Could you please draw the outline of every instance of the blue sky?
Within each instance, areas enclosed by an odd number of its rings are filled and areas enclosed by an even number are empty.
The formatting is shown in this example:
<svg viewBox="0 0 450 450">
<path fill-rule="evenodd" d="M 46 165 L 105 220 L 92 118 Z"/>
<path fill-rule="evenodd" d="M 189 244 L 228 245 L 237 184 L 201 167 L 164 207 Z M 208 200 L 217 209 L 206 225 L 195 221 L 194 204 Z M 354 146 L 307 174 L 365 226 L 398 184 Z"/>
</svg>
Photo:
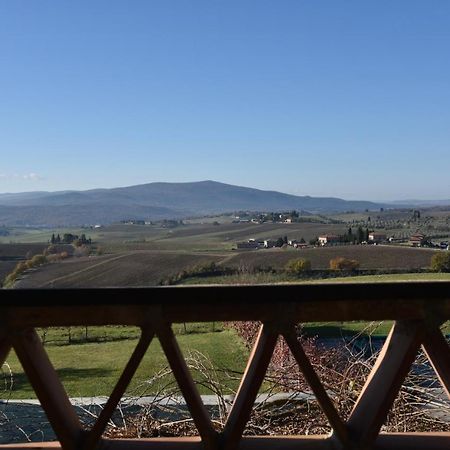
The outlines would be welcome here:
<svg viewBox="0 0 450 450">
<path fill-rule="evenodd" d="M 37 1 L 1 0 L 0 11 L 0 192 L 72 189 L 121 186 L 157 181 L 190 181 L 210 179 L 229 183 L 306 195 L 334 196 L 375 200 L 450 198 L 450 4 L 449 0 L 417 1 L 339 1 L 153 0 Z"/>
</svg>

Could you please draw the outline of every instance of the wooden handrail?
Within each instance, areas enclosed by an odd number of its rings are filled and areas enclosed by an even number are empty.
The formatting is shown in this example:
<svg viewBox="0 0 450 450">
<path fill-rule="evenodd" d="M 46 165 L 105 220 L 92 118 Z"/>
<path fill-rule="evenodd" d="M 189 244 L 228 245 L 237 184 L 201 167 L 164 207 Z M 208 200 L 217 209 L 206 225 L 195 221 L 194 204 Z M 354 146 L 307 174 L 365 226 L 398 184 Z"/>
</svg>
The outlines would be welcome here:
<svg viewBox="0 0 450 450">
<path fill-rule="evenodd" d="M 60 442 L 11 445 L 0 445 L 0 450 L 5 448 L 122 449 L 204 449 L 211 450 L 258 449 L 393 449 L 450 450 L 450 433 L 380 433 L 380 429 L 421 345 L 445 389 L 450 392 L 450 348 L 440 329 L 440 325 L 450 318 L 450 282 L 400 283 L 222 286 L 86 289 L 0 290 L 0 364 L 4 362 L 10 350 L 14 349 Z M 65 392 L 39 338 L 34 329 L 41 326 L 136 325 L 142 329 L 142 336 L 96 424 L 89 430 L 84 429 L 75 415 Z M 261 321 L 263 324 L 223 432 L 217 433 L 202 402 L 171 329 L 172 322 L 231 321 L 236 320 Z M 300 322 L 347 321 L 354 320 L 394 320 L 392 330 L 348 420 L 344 421 L 334 407 L 301 346 L 295 338 L 295 325 Z M 154 335 L 159 339 L 199 431 L 199 438 L 119 440 L 102 439 L 101 434 L 148 348 Z M 279 336 L 283 336 L 334 429 L 331 436 L 253 437 L 242 437 L 243 431 Z"/>
</svg>

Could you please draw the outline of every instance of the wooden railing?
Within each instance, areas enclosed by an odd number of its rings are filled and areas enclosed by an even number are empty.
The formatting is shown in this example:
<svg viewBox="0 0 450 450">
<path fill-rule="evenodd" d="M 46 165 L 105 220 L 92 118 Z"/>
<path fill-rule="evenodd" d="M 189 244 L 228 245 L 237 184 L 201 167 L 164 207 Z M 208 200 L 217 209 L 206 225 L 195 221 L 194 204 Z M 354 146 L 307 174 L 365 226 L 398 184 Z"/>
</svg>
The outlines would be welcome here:
<svg viewBox="0 0 450 450">
<path fill-rule="evenodd" d="M 55 443 L 4 445 L 0 448 L 127 449 L 265 449 L 391 449 L 450 450 L 450 433 L 379 433 L 389 410 L 421 346 L 424 350 L 448 395 L 450 388 L 450 348 L 439 326 L 450 317 L 450 282 L 406 283 L 179 287 L 124 289 L 49 290 L 0 290 L 0 364 L 4 362 L 13 347 L 59 441 Z M 142 331 L 140 340 L 110 397 L 92 428 L 88 430 L 83 428 L 75 412 L 36 332 L 36 327 L 110 325 L 137 325 Z M 216 432 L 191 376 L 171 328 L 171 323 L 209 321 L 237 321 L 241 320 L 262 321 L 262 326 L 223 431 Z M 296 324 L 310 321 L 395 320 L 391 332 L 348 420 L 341 418 L 295 336 Z M 132 440 L 109 440 L 101 436 L 154 336 L 159 339 L 199 433 L 199 438 L 163 438 Z M 242 435 L 279 335 L 284 337 L 333 429 L 331 436 L 248 437 Z"/>
</svg>

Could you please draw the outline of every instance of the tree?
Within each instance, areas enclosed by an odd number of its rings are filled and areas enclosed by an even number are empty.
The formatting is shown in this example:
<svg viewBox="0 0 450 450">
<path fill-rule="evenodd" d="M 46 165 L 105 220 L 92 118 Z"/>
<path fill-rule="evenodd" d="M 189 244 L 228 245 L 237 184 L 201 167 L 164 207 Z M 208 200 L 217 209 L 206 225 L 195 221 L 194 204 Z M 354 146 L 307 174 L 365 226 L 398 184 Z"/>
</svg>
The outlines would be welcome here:
<svg viewBox="0 0 450 450">
<path fill-rule="evenodd" d="M 359 226 L 357 232 L 357 242 L 360 243 L 364 241 L 364 232 L 361 226 Z"/>
<path fill-rule="evenodd" d="M 78 236 L 71 233 L 65 233 L 63 236 L 62 242 L 67 244 L 71 244 L 75 241 L 78 240 Z"/>
<path fill-rule="evenodd" d="M 357 260 L 344 258 L 342 257 L 337 257 L 330 260 L 330 269 L 335 270 L 355 270 L 359 268 L 360 264 Z"/>
<path fill-rule="evenodd" d="M 284 243 L 284 239 L 281 237 L 279 237 L 276 242 L 275 247 L 282 247 Z"/>
<path fill-rule="evenodd" d="M 55 244 L 56 240 L 55 234 L 53 233 L 51 237 L 51 244 Z"/>
<path fill-rule="evenodd" d="M 298 258 L 300 259 L 295 259 L 291 260 L 287 263 L 285 267 L 286 271 L 292 274 L 299 275 L 305 272 L 306 271 L 310 271 L 311 269 L 311 261 L 303 258 Z"/>
<path fill-rule="evenodd" d="M 431 270 L 435 271 L 436 272 L 450 272 L 450 252 L 448 251 L 443 251 L 433 255 L 431 259 Z"/>
</svg>

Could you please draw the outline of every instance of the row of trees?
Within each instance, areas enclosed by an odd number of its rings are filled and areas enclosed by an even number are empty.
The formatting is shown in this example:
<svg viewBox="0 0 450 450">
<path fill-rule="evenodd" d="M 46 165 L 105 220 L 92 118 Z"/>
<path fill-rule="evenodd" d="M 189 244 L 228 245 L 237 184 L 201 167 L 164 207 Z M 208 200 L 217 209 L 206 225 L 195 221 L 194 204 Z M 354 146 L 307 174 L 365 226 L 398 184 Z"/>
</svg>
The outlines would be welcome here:
<svg viewBox="0 0 450 450">
<path fill-rule="evenodd" d="M 79 237 L 80 236 L 70 233 L 65 233 L 61 239 L 60 234 L 52 234 L 50 241 L 51 245 L 60 244 L 74 244 L 77 246 L 86 245 L 90 245 L 92 242 L 91 238 L 87 238 L 85 234 L 83 234 Z"/>
<path fill-rule="evenodd" d="M 435 272 L 450 272 L 450 251 L 443 251 L 433 255 L 431 259 L 430 269 Z M 355 259 L 351 259 L 337 256 L 329 261 L 329 268 L 332 270 L 347 270 L 354 271 L 360 268 L 360 263 Z M 304 258 L 297 258 L 289 261 L 285 267 L 285 270 L 289 273 L 295 275 L 299 275 L 311 270 L 311 261 Z"/>
<path fill-rule="evenodd" d="M 350 228 L 349 226 L 347 233 L 340 235 L 340 242 L 349 243 L 361 244 L 363 242 L 368 242 L 369 238 L 369 230 L 368 228 L 362 229 L 364 228 L 360 226 L 354 231 L 351 226 Z"/>
<path fill-rule="evenodd" d="M 347 232 L 338 236 L 338 242 L 343 243 L 361 244 L 361 243 L 369 241 L 369 229 L 360 226 L 354 231 L 350 226 Z M 310 245 L 318 245 L 318 236 L 309 241 Z"/>
<path fill-rule="evenodd" d="M 291 260 L 286 264 L 285 269 L 287 272 L 293 275 L 300 275 L 306 272 L 311 271 L 311 261 L 307 259 L 303 258 L 299 258 Z M 360 265 L 359 261 L 342 257 L 337 257 L 330 260 L 329 265 L 330 270 L 349 270 L 353 271 L 359 269 Z"/>
<path fill-rule="evenodd" d="M 44 251 L 45 254 L 37 254 L 24 261 L 20 261 L 16 266 L 12 272 L 6 277 L 4 283 L 4 287 L 8 288 L 12 288 L 17 280 L 22 274 L 28 270 L 36 268 L 51 262 L 53 262 L 65 259 L 68 257 L 68 252 L 54 253 L 51 254 Z"/>
</svg>

